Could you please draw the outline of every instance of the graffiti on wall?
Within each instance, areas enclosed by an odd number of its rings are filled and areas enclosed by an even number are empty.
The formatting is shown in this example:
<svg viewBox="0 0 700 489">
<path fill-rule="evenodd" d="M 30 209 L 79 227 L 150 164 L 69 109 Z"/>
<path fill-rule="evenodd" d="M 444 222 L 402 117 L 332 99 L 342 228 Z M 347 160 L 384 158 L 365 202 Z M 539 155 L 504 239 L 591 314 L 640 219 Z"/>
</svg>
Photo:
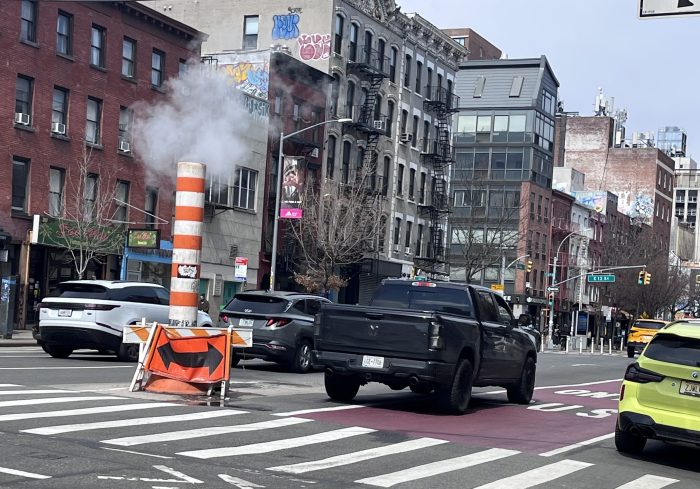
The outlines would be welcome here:
<svg viewBox="0 0 700 489">
<path fill-rule="evenodd" d="M 331 34 L 302 34 L 298 37 L 299 49 L 299 55 L 301 59 L 305 61 L 312 60 L 326 59 L 330 57 L 331 47 Z"/>
<path fill-rule="evenodd" d="M 253 53 L 237 53 L 218 55 L 217 58 L 219 67 L 231 78 L 233 86 L 243 92 L 251 96 L 264 100 L 268 100 L 269 82 L 269 52 L 255 52 Z"/>
<path fill-rule="evenodd" d="M 654 199 L 647 193 L 627 191 L 617 192 L 619 198 L 618 205 L 619 210 L 633 219 L 637 220 L 646 224 L 651 224 L 654 216 Z"/>
<path fill-rule="evenodd" d="M 603 191 L 575 191 L 577 192 L 572 192 L 578 202 L 587 207 L 591 208 L 597 212 L 602 214 L 606 214 L 607 200 L 607 192 Z"/>
<path fill-rule="evenodd" d="M 298 26 L 300 19 L 299 13 L 302 9 L 294 9 L 290 8 L 288 14 L 276 15 L 273 16 L 272 40 L 284 40 L 299 38 L 299 28 Z"/>
</svg>

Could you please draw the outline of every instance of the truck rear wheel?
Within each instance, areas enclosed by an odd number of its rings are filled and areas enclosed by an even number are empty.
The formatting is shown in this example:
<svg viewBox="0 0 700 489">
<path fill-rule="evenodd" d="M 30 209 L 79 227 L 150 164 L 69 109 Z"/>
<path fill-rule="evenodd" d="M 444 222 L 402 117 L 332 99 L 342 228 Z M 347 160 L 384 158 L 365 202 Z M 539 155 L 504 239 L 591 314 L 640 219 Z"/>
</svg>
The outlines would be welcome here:
<svg viewBox="0 0 700 489">
<path fill-rule="evenodd" d="M 327 394 L 332 400 L 340 402 L 351 402 L 359 391 L 360 382 L 353 377 L 336 375 L 330 375 L 326 373 L 325 376 L 325 387 Z"/>
<path fill-rule="evenodd" d="M 62 359 L 67 358 L 73 353 L 73 349 L 69 347 L 65 347 L 53 344 L 45 343 L 42 345 L 42 349 L 52 357 L 55 358 L 60 358 Z"/>
<path fill-rule="evenodd" d="M 436 400 L 438 405 L 442 411 L 453 414 L 463 414 L 467 411 L 471 397 L 473 378 L 473 368 L 470 361 L 466 359 L 461 359 L 457 367 L 452 382 L 448 385 L 439 386 L 436 390 Z"/>
<path fill-rule="evenodd" d="M 534 390 L 536 371 L 536 365 L 534 359 L 531 357 L 527 357 L 525 362 L 519 379 L 516 384 L 507 388 L 507 395 L 509 402 L 521 404 L 530 404 Z"/>
</svg>

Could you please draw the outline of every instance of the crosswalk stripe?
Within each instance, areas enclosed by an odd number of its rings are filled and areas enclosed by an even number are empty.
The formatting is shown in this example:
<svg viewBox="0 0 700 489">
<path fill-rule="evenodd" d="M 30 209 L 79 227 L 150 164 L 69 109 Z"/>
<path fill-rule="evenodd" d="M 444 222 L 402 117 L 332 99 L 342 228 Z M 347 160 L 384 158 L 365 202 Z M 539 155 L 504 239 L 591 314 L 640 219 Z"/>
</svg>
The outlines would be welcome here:
<svg viewBox="0 0 700 489">
<path fill-rule="evenodd" d="M 367 406 L 361 405 L 344 405 L 342 406 L 338 406 L 322 408 L 307 409 L 287 412 L 275 413 L 271 414 L 274 416 L 295 416 L 305 414 L 317 413 L 322 412 L 328 412 L 344 410 L 349 410 L 363 408 Z"/>
<path fill-rule="evenodd" d="M 62 425 L 22 430 L 23 433 L 27 433 L 41 435 L 52 435 L 71 432 L 130 426 L 138 426 L 207 419 L 246 413 L 246 411 L 227 410 L 229 411 L 206 411 L 176 415 L 146 417 L 142 418 L 123 419 L 86 423 Z"/>
<path fill-rule="evenodd" d="M 36 479 L 50 479 L 51 476 L 28 472 L 4 467 L 0 467 L 0 473 L 3 473 L 27 478 Z"/>
<path fill-rule="evenodd" d="M 226 447 L 188 451 L 177 453 L 180 455 L 203 459 L 242 455 L 259 454 L 316 444 L 338 440 L 354 436 L 375 432 L 376 430 L 367 428 L 357 427 L 350 427 L 341 429 L 305 436 L 234 447 Z"/>
<path fill-rule="evenodd" d="M 7 383 L 9 384 L 0 384 L 0 387 L 4 388 L 9 387 L 24 387 L 21 385 L 15 384 L 11 384 Z"/>
<path fill-rule="evenodd" d="M 315 461 L 272 467 L 266 470 L 297 474 L 326 469 L 355 463 L 380 457 L 402 453 L 442 444 L 449 442 L 444 440 L 429 438 L 420 438 L 412 440 L 337 456 Z"/>
<path fill-rule="evenodd" d="M 59 394 L 66 393 L 73 393 L 74 391 L 55 389 L 31 389 L 29 390 L 4 390 L 0 391 L 0 395 L 16 395 L 21 394 L 19 395 L 36 394 L 51 394 L 55 393 Z"/>
<path fill-rule="evenodd" d="M 485 485 L 480 486 L 475 489 L 525 489 L 549 482 L 577 471 L 593 465 L 594 464 L 571 460 L 567 459 L 540 467 L 509 477 L 504 478 Z"/>
<path fill-rule="evenodd" d="M 0 401 L 0 408 L 5 407 L 23 406 L 30 405 L 50 404 L 101 400 L 121 400 L 125 399 L 124 397 L 110 396 L 76 396 L 74 397 L 46 398 L 28 399 L 5 401 Z"/>
<path fill-rule="evenodd" d="M 30 419 L 75 416 L 90 414 L 97 414 L 147 409 L 175 406 L 183 406 L 178 404 L 162 402 L 160 403 L 141 403 L 117 405 L 63 410 L 48 411 L 40 412 L 28 412 L 0 415 L 0 422 Z"/>
<path fill-rule="evenodd" d="M 417 466 L 408 469 L 373 477 L 357 480 L 354 482 L 381 487 L 391 487 L 398 484 L 425 478 L 485 463 L 494 461 L 521 453 L 519 451 L 495 448 L 459 457 Z"/>
<path fill-rule="evenodd" d="M 153 434 L 119 438 L 107 440 L 103 440 L 102 443 L 123 446 L 132 446 L 149 443 L 180 440 L 234 433 L 237 433 L 278 428 L 303 423 L 310 422 L 313 420 L 300 418 L 283 418 L 274 420 L 240 425 L 228 426 L 210 427 Z"/>
<path fill-rule="evenodd" d="M 645 475 L 640 478 L 618 487 L 617 489 L 660 489 L 680 481 L 675 479 L 662 477 L 653 475 Z"/>
</svg>

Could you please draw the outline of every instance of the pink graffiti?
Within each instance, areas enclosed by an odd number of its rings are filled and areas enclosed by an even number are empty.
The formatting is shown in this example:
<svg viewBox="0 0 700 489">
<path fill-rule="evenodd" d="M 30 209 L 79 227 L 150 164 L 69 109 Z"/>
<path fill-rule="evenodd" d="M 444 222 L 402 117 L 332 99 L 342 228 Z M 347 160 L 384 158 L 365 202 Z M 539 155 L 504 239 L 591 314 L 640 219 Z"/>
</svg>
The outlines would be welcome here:
<svg viewBox="0 0 700 489">
<path fill-rule="evenodd" d="M 302 60 L 312 60 L 325 59 L 329 58 L 331 50 L 331 38 L 330 34 L 302 34 L 297 38 L 299 45 L 299 54 Z"/>
</svg>

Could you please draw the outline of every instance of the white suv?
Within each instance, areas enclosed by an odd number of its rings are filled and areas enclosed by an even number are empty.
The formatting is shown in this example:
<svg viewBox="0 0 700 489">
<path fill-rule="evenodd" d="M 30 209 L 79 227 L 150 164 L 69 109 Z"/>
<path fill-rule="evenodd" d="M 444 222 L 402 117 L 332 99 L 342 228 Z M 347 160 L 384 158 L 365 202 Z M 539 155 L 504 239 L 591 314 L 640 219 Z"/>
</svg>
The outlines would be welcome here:
<svg viewBox="0 0 700 489">
<path fill-rule="evenodd" d="M 39 304 L 40 312 L 39 331 L 37 337 L 38 342 L 47 353 L 56 358 L 66 358 L 76 349 L 92 349 L 115 352 L 120 360 L 135 361 L 138 355 L 138 345 L 122 344 L 122 330 L 124 326 L 139 323 L 144 318 L 149 322 L 167 323 L 169 312 L 169 291 L 158 284 L 123 281 L 83 280 L 63 282 Z M 212 321 L 208 314 L 198 311 L 198 326 L 212 326 Z"/>
</svg>

